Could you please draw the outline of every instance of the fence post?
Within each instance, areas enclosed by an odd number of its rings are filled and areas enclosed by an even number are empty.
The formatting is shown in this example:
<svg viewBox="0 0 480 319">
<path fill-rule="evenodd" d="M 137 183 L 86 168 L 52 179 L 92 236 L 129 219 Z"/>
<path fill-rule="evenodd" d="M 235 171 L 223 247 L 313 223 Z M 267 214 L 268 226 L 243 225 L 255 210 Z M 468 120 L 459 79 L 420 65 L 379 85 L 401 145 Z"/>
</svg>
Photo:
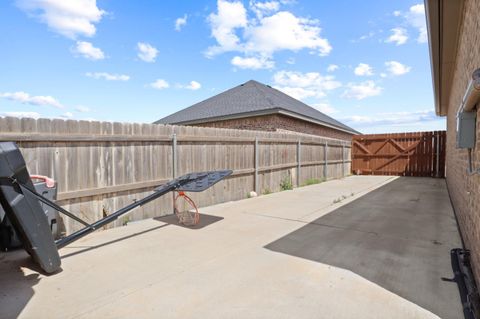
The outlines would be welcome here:
<svg viewBox="0 0 480 319">
<path fill-rule="evenodd" d="M 172 175 L 173 179 L 175 179 L 177 174 L 177 138 L 176 133 L 173 133 L 172 138 Z M 172 213 L 175 214 L 175 192 L 172 192 Z"/>
<path fill-rule="evenodd" d="M 259 167 L 258 162 L 259 162 L 258 143 L 258 137 L 255 137 L 254 148 L 254 189 L 258 196 L 259 194 L 259 188 L 258 171 Z"/>
<path fill-rule="evenodd" d="M 346 144 L 342 143 L 342 177 L 345 177 L 345 145 Z"/>
<path fill-rule="evenodd" d="M 438 131 L 436 132 L 435 133 L 436 151 L 436 176 L 437 178 L 440 177 L 439 174 L 439 168 L 440 150 L 440 132 Z"/>
<path fill-rule="evenodd" d="M 176 178 L 177 172 L 177 137 L 175 133 L 172 136 L 172 177 L 175 178 Z"/>
<path fill-rule="evenodd" d="M 327 177 L 328 171 L 328 144 L 329 143 L 325 142 L 324 149 L 324 177 L 325 181 L 328 179 L 328 175 Z"/>
<path fill-rule="evenodd" d="M 300 139 L 297 143 L 297 180 L 296 182 L 298 188 L 300 185 L 300 180 L 301 162 L 301 143 Z"/>
</svg>

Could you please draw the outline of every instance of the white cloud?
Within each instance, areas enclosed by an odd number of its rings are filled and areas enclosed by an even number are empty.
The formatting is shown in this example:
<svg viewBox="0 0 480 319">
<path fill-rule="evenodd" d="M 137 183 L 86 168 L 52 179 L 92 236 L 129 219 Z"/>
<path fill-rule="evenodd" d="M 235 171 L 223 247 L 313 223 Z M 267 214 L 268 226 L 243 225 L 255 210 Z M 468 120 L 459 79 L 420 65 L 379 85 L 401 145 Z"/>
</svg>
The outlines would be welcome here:
<svg viewBox="0 0 480 319">
<path fill-rule="evenodd" d="M 18 7 L 29 15 L 39 19 L 43 23 L 47 24 L 49 28 L 53 31 L 69 38 L 75 39 L 78 35 L 92 37 L 96 32 L 95 24 L 100 21 L 105 12 L 97 7 L 95 0 L 77 0 L 73 1 L 57 0 L 17 0 L 16 2 Z"/>
<path fill-rule="evenodd" d="M 406 43 L 408 39 L 408 37 L 407 30 L 403 28 L 399 27 L 397 28 L 395 28 L 391 29 L 392 33 L 385 41 L 385 42 L 389 43 L 393 42 L 394 43 L 398 46 Z"/>
<path fill-rule="evenodd" d="M 372 31 L 371 30 L 368 34 L 364 35 L 363 35 L 358 39 L 361 40 L 365 40 L 374 36 L 376 34 Z"/>
<path fill-rule="evenodd" d="M 304 99 L 310 97 L 325 97 L 327 92 L 335 89 L 341 86 L 340 82 L 335 80 L 335 77 L 331 75 L 323 76 L 320 73 L 314 72 L 305 73 L 289 71 L 280 71 L 274 74 L 274 82 L 276 88 L 293 97 L 299 99 Z"/>
<path fill-rule="evenodd" d="M 285 86 L 281 87 L 279 86 L 275 86 L 275 88 L 292 97 L 296 99 L 301 100 L 311 97 L 323 97 L 326 95 L 324 94 L 320 94 L 316 91 L 315 90 L 298 87 L 291 87 Z"/>
<path fill-rule="evenodd" d="M 393 13 L 395 17 L 402 17 L 407 25 L 415 29 L 419 32 L 416 41 L 419 43 L 426 43 L 428 40 L 428 36 L 427 31 L 425 9 L 424 4 L 420 3 L 415 5 L 411 6 L 407 12 L 402 12 L 398 10 Z"/>
<path fill-rule="evenodd" d="M 35 112 L 17 112 L 14 111 L 10 112 L 6 112 L 0 113 L 3 115 L 1 116 L 10 117 L 26 118 L 30 118 L 37 119 L 41 117 L 41 116 L 39 113 Z"/>
<path fill-rule="evenodd" d="M 376 96 L 381 94 L 382 88 L 376 85 L 374 81 L 369 80 L 359 83 L 351 83 L 347 84 L 347 89 L 342 95 L 342 97 L 360 100 L 370 97 Z"/>
<path fill-rule="evenodd" d="M 188 16 L 185 14 L 184 16 L 176 19 L 175 24 L 175 30 L 177 31 L 181 31 L 182 27 L 186 25 L 187 24 L 187 20 Z"/>
<path fill-rule="evenodd" d="M 260 69 L 270 69 L 274 67 L 274 62 L 270 59 L 267 57 L 246 57 L 244 58 L 239 56 L 235 56 L 231 61 L 231 64 L 242 69 L 251 69 L 255 70 Z"/>
<path fill-rule="evenodd" d="M 90 108 L 89 108 L 85 106 L 80 106 L 82 105 L 75 107 L 75 111 L 82 113 L 85 113 L 90 112 Z"/>
<path fill-rule="evenodd" d="M 359 63 L 357 67 L 354 70 L 354 74 L 358 76 L 369 76 L 373 75 L 373 71 L 372 67 L 367 64 L 363 63 Z"/>
<path fill-rule="evenodd" d="M 287 59 L 286 62 L 288 64 L 292 65 L 296 63 L 296 61 L 294 57 L 291 57 Z"/>
<path fill-rule="evenodd" d="M 250 1 L 250 6 L 251 10 L 255 13 L 258 18 L 262 18 L 265 15 L 270 14 L 276 12 L 280 9 L 280 3 L 277 1 L 268 1 L 264 2 Z"/>
<path fill-rule="evenodd" d="M 13 101 L 22 103 L 23 104 L 27 104 L 41 106 L 52 106 L 58 108 L 63 108 L 63 105 L 61 103 L 51 96 L 32 96 L 27 93 L 23 92 L 18 92 L 10 93 L 0 93 L 0 97 Z"/>
<path fill-rule="evenodd" d="M 419 110 L 421 111 L 403 112 L 379 113 L 371 116 L 356 115 L 347 117 L 341 119 L 341 121 L 352 124 L 358 127 L 363 126 L 367 127 L 374 125 L 395 125 L 414 124 L 418 124 L 424 122 L 437 120 L 439 119 L 435 114 L 433 110 Z"/>
<path fill-rule="evenodd" d="M 278 11 L 280 7 L 280 2 L 276 1 L 258 2 L 250 1 L 250 9 L 255 13 L 255 17 L 248 18 L 247 10 L 241 2 L 236 1 L 230 2 L 223 0 L 217 0 L 217 13 L 211 13 L 208 18 L 212 36 L 217 41 L 216 45 L 209 47 L 204 54 L 210 58 L 221 53 L 234 51 L 245 54 L 247 59 L 253 56 L 258 58 L 265 57 L 271 58 L 275 52 L 284 50 L 297 51 L 304 49 L 322 56 L 328 55 L 332 49 L 327 39 L 320 36 L 321 29 L 317 20 L 298 17 L 287 11 Z"/>
<path fill-rule="evenodd" d="M 156 81 L 150 84 L 151 87 L 160 90 L 165 89 L 170 87 L 169 83 L 166 81 L 162 79 L 157 79 Z"/>
<path fill-rule="evenodd" d="M 339 67 L 338 65 L 334 64 L 330 64 L 327 68 L 327 72 L 332 72 L 336 71 Z"/>
<path fill-rule="evenodd" d="M 426 20 L 424 4 L 417 4 L 412 6 L 411 6 L 408 13 L 406 13 L 405 17 L 407 21 L 410 25 L 418 30 L 419 34 L 417 38 L 417 42 L 422 43 L 427 43 L 427 33 Z"/>
<path fill-rule="evenodd" d="M 333 114 L 338 112 L 338 110 L 334 108 L 330 105 L 327 103 L 315 103 L 317 104 L 312 104 L 311 106 L 321 112 L 327 114 Z"/>
<path fill-rule="evenodd" d="M 375 36 L 376 33 L 373 31 L 371 31 L 367 34 L 365 34 L 356 39 L 350 41 L 353 43 L 357 43 L 371 38 Z"/>
<path fill-rule="evenodd" d="M 183 88 L 191 90 L 197 90 L 201 88 L 201 84 L 199 82 L 195 81 L 192 81 L 188 84 L 190 85 L 183 86 Z"/>
<path fill-rule="evenodd" d="M 73 113 L 71 112 L 65 112 L 64 114 L 60 115 L 60 118 L 65 119 L 69 119 L 73 118 Z"/>
<path fill-rule="evenodd" d="M 210 57 L 220 53 L 237 50 L 239 49 L 239 38 L 235 33 L 235 29 L 242 28 L 247 26 L 247 14 L 245 8 L 241 2 L 229 2 L 221 0 L 218 0 L 217 5 L 218 14 L 211 13 L 208 18 L 211 28 L 211 35 L 217 40 L 218 45 L 207 48 L 206 56 Z"/>
<path fill-rule="evenodd" d="M 103 79 L 109 81 L 127 81 L 131 78 L 127 75 L 119 74 L 112 74 L 104 72 L 88 72 L 85 74 L 88 78 L 89 77 L 96 79 Z"/>
<path fill-rule="evenodd" d="M 92 43 L 84 41 L 76 41 L 76 46 L 73 50 L 73 52 L 82 56 L 85 58 L 92 60 L 101 60 L 105 58 L 105 56 L 102 50 L 93 46 Z"/>
<path fill-rule="evenodd" d="M 411 6 L 409 10 L 412 13 L 418 15 L 424 15 L 425 13 L 425 9 L 423 4 L 417 4 L 412 6 Z"/>
<path fill-rule="evenodd" d="M 139 42 L 137 45 L 138 52 L 138 56 L 142 61 L 151 63 L 155 62 L 155 60 L 158 54 L 158 50 L 154 47 L 151 45 L 147 43 Z"/>
<path fill-rule="evenodd" d="M 408 73 L 411 69 L 411 67 L 404 65 L 399 62 L 395 61 L 386 61 L 385 64 L 389 73 L 396 76 L 401 75 Z"/>
<path fill-rule="evenodd" d="M 317 25 L 319 21 L 296 17 L 292 13 L 285 11 L 281 11 L 271 16 L 265 17 L 260 20 L 258 25 L 248 27 L 245 31 L 245 36 L 247 40 L 245 44 L 245 50 L 248 52 L 256 52 L 264 54 L 272 54 L 277 51 L 285 50 L 298 51 L 302 49 L 308 49 L 322 56 L 328 55 L 332 49 L 327 39 L 320 37 L 321 28 Z"/>
</svg>

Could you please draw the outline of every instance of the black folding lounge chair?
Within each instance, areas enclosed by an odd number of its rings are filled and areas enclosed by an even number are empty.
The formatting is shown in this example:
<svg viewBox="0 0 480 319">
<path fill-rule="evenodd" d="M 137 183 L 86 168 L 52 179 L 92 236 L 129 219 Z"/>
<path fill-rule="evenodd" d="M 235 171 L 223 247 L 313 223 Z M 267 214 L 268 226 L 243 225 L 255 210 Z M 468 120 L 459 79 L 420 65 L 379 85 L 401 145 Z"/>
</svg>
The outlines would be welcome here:
<svg viewBox="0 0 480 319">
<path fill-rule="evenodd" d="M 154 189 L 153 193 L 129 205 L 94 223 L 89 224 L 47 199 L 36 193 L 23 157 L 20 151 L 14 142 L 0 142 L 0 203 L 4 209 L 15 230 L 19 235 L 26 250 L 45 273 L 52 273 L 60 269 L 61 261 L 58 253 L 59 249 L 112 222 L 124 214 L 172 191 L 202 192 L 232 173 L 231 170 L 191 173 L 175 179 Z M 74 233 L 61 239 L 54 241 L 47 219 L 41 207 L 40 202 L 50 206 L 66 216 L 70 217 L 83 224 L 85 227 Z"/>
</svg>

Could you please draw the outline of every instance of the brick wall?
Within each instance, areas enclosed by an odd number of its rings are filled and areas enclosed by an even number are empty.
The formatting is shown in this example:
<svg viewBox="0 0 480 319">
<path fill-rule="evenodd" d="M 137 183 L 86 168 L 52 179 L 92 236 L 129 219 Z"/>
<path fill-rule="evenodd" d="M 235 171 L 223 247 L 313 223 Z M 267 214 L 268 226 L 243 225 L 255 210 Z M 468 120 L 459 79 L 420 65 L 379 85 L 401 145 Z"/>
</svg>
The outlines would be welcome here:
<svg viewBox="0 0 480 319">
<path fill-rule="evenodd" d="M 480 1 L 465 0 L 463 24 L 461 29 L 455 69 L 448 109 L 447 122 L 447 182 L 451 199 L 455 209 L 463 239 L 467 248 L 471 250 L 472 261 L 477 283 L 480 283 L 480 175 L 468 176 L 466 172 L 467 168 L 467 150 L 456 149 L 456 113 L 465 92 L 473 71 L 480 67 L 480 22 Z M 480 126 L 477 121 L 477 142 L 474 150 L 475 164 L 476 169 L 480 167 Z M 477 108 L 477 120 L 480 119 L 480 113 Z"/>
<path fill-rule="evenodd" d="M 284 115 L 276 114 L 274 115 L 267 115 L 220 121 L 194 125 L 196 126 L 222 128 L 240 129 L 266 131 L 288 131 L 297 132 L 325 137 L 347 140 L 351 140 L 353 135 L 327 127 L 304 121 L 286 116 Z"/>
</svg>

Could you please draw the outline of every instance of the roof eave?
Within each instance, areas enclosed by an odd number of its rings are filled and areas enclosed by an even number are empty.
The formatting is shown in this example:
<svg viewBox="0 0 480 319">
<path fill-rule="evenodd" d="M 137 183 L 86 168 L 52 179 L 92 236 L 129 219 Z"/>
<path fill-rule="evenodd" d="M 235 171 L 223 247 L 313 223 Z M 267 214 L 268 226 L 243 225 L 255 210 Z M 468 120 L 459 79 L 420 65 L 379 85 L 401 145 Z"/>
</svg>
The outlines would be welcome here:
<svg viewBox="0 0 480 319">
<path fill-rule="evenodd" d="M 436 114 L 440 116 L 447 116 L 449 99 L 455 66 L 459 36 L 463 17 L 463 8 L 464 0 L 425 0 L 425 6 L 427 23 L 432 79 L 434 92 L 435 108 Z"/>
<path fill-rule="evenodd" d="M 275 109 L 268 109 L 270 110 L 265 110 L 248 112 L 218 116 L 190 120 L 182 121 L 169 122 L 168 124 L 174 125 L 188 125 L 201 124 L 219 121 L 226 120 L 238 119 L 243 118 L 254 116 L 258 116 L 267 115 L 271 114 L 276 113 Z M 160 124 L 166 124 L 168 123 L 157 123 Z M 159 122 L 161 121 L 156 121 Z"/>
<path fill-rule="evenodd" d="M 194 120 L 176 122 L 168 124 L 181 125 L 193 125 L 202 124 L 225 120 L 230 120 L 250 117 L 255 116 L 259 116 L 275 114 L 280 114 L 299 119 L 309 122 L 327 127 L 353 135 L 362 133 L 354 130 L 347 130 L 330 124 L 325 122 L 321 121 L 292 112 L 279 108 L 274 108 L 272 109 L 258 111 L 248 112 L 215 117 L 205 118 Z"/>
<path fill-rule="evenodd" d="M 287 110 L 280 109 L 278 113 L 281 114 L 299 119 L 316 124 L 331 128 L 337 130 L 345 132 L 353 135 L 360 134 L 362 134 L 360 132 L 353 130 L 349 130 L 338 127 L 322 121 L 316 120 L 312 118 L 308 117 L 292 112 L 286 111 Z"/>
</svg>

